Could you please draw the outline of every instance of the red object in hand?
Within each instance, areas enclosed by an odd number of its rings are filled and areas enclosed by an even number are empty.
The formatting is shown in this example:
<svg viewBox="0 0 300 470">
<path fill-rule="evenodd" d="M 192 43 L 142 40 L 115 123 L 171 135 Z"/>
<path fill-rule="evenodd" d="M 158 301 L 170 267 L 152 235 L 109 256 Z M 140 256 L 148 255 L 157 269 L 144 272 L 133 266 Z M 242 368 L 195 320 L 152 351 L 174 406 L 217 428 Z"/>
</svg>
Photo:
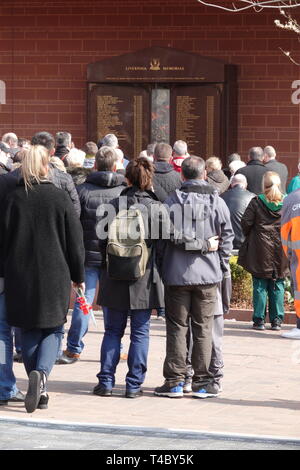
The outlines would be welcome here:
<svg viewBox="0 0 300 470">
<path fill-rule="evenodd" d="M 83 313 L 85 315 L 89 314 L 89 313 L 92 308 L 92 306 L 91 305 L 87 303 L 86 298 L 83 296 L 78 296 L 77 299 L 78 304 L 79 302 L 79 307 L 80 309 Z"/>
</svg>

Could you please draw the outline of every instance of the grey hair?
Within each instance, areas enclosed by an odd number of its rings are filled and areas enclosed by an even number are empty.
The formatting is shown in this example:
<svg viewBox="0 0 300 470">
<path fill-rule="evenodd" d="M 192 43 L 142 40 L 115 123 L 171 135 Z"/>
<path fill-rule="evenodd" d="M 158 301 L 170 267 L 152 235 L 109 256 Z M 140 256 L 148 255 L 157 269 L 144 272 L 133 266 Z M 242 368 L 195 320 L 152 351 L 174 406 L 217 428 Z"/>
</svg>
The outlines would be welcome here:
<svg viewBox="0 0 300 470">
<path fill-rule="evenodd" d="M 202 179 L 204 178 L 205 170 L 205 161 L 200 157 L 194 156 L 190 156 L 185 159 L 182 163 L 181 170 L 183 175 L 185 179 L 189 180 L 194 179 Z"/>
<path fill-rule="evenodd" d="M 185 141 L 179 140 L 175 142 L 173 146 L 173 150 L 177 155 L 182 156 L 186 155 L 187 153 L 187 144 Z"/>
<path fill-rule="evenodd" d="M 253 147 L 249 150 L 249 154 L 250 160 L 257 160 L 262 161 L 263 159 L 264 152 L 262 148 L 260 147 Z"/>
<path fill-rule="evenodd" d="M 240 185 L 244 187 L 245 190 L 248 186 L 247 179 L 243 174 L 237 174 L 231 177 L 233 178 L 230 179 L 230 183 L 231 187 L 233 187 L 237 185 Z"/>
<path fill-rule="evenodd" d="M 9 144 L 10 140 L 13 144 L 18 144 L 18 138 L 16 134 L 11 132 L 12 133 L 7 133 L 3 135 L 2 140 L 3 143 Z"/>
<path fill-rule="evenodd" d="M 227 157 L 227 162 L 228 166 L 231 162 L 235 161 L 239 161 L 241 160 L 241 156 L 237 153 L 233 153 Z"/>
<path fill-rule="evenodd" d="M 62 132 L 58 132 L 55 137 L 56 145 L 57 146 L 61 146 L 70 147 L 72 142 L 72 136 L 71 134 L 67 132 L 61 131 Z"/>
<path fill-rule="evenodd" d="M 113 134 L 108 134 L 103 138 L 102 143 L 102 145 L 105 146 L 115 148 L 119 147 L 118 146 L 118 141 L 117 137 Z"/>
<path fill-rule="evenodd" d="M 272 159 L 276 158 L 276 152 L 274 148 L 275 147 L 270 146 L 266 146 L 264 149 L 264 154 L 268 155 L 269 158 Z"/>
</svg>

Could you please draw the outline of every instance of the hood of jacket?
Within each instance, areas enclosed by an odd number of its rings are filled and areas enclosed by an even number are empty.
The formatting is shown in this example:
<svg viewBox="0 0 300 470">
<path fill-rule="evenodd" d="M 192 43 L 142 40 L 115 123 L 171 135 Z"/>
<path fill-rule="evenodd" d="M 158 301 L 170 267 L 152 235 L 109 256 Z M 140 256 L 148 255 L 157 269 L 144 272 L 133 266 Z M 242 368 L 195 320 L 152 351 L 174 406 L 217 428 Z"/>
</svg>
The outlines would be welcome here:
<svg viewBox="0 0 300 470">
<path fill-rule="evenodd" d="M 156 173 L 169 173 L 174 171 L 174 167 L 170 163 L 161 161 L 158 161 L 154 163 L 155 174 Z"/>
<path fill-rule="evenodd" d="M 88 168 L 80 167 L 67 167 L 67 172 L 72 178 L 75 184 L 78 185 L 84 183 L 89 174 L 91 173 L 92 169 Z"/>
<path fill-rule="evenodd" d="M 98 186 L 110 188 L 120 186 L 125 184 L 125 179 L 123 175 L 114 172 L 108 171 L 94 171 L 87 176 L 86 183 L 88 183 L 93 184 Z"/>
<path fill-rule="evenodd" d="M 211 180 L 219 184 L 224 182 L 228 182 L 228 179 L 222 170 L 214 170 L 210 172 L 209 172 L 207 176 L 209 180 Z"/>
</svg>

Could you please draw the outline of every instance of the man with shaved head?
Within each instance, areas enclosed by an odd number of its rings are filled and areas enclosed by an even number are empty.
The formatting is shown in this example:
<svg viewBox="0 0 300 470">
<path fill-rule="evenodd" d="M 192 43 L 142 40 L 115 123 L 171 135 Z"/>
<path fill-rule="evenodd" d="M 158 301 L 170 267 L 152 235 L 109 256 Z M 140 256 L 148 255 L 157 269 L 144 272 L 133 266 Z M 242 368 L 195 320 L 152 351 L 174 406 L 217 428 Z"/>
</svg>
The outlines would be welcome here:
<svg viewBox="0 0 300 470">
<path fill-rule="evenodd" d="M 231 182 L 230 189 L 223 193 L 221 196 L 229 208 L 232 226 L 235 236 L 233 243 L 233 249 L 239 249 L 241 245 L 244 240 L 244 236 L 241 227 L 241 220 L 244 213 L 248 205 L 251 200 L 256 195 L 247 190 L 247 180 L 245 176 L 241 174 L 237 174 L 232 177 Z"/>
</svg>

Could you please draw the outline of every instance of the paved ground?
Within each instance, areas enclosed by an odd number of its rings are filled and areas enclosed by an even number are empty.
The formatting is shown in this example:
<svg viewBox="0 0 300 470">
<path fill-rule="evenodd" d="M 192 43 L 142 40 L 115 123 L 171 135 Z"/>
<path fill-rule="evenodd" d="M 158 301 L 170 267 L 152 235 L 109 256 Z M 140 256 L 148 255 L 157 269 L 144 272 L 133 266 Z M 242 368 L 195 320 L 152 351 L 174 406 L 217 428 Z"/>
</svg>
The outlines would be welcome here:
<svg viewBox="0 0 300 470">
<path fill-rule="evenodd" d="M 144 396 L 133 401 L 123 398 L 125 388 L 124 381 L 127 367 L 126 362 L 121 362 L 118 367 L 116 379 L 116 388 L 113 397 L 99 397 L 92 395 L 91 391 L 96 382 L 95 376 L 98 371 L 99 346 L 103 335 L 102 316 L 97 316 L 98 328 L 92 327 L 85 339 L 86 347 L 79 362 L 72 365 L 58 365 L 54 367 L 49 383 L 50 405 L 48 410 L 38 410 L 32 415 L 27 414 L 22 403 L 0 408 L 0 443 L 4 448 L 10 438 L 10 432 L 3 438 L 3 419 L 25 420 L 29 425 L 37 419 L 49 422 L 60 421 L 71 423 L 87 423 L 91 425 L 100 425 L 131 426 L 163 429 L 185 431 L 179 436 L 182 441 L 182 445 L 186 447 L 184 433 L 192 431 L 204 431 L 224 434 L 229 433 L 293 438 L 300 438 L 300 341 L 282 339 L 279 333 L 268 330 L 261 332 L 253 331 L 250 324 L 226 321 L 224 343 L 225 375 L 223 384 L 224 392 L 217 399 L 197 400 L 188 395 L 181 399 L 177 400 L 153 396 L 153 390 L 155 386 L 162 384 L 162 368 L 165 346 L 165 325 L 153 318 L 151 329 L 151 340 L 149 358 L 149 368 L 144 387 Z M 129 437 L 121 442 L 114 441 L 115 448 L 123 448 L 153 448 L 157 448 L 161 439 L 153 440 L 147 435 L 147 445 L 145 438 L 138 439 L 125 433 Z M 15 364 L 15 371 L 20 389 L 26 392 L 27 380 L 22 364 Z M 93 435 L 96 431 L 86 428 L 87 445 L 93 444 Z M 39 444 L 39 431 L 35 428 L 37 441 L 28 441 L 27 445 Z M 125 351 L 129 343 L 129 328 L 124 339 Z M 228 439 L 219 438 L 219 445 L 228 445 Z M 196 445 L 211 446 L 210 437 L 206 441 Z M 16 428 L 6 423 L 13 437 Z M 174 443 L 163 440 L 164 444 L 172 447 Z M 59 444 L 67 446 L 67 442 L 62 438 Z M 102 433 L 103 429 L 97 429 L 97 434 Z M 111 437 L 107 440 L 101 441 L 109 444 Z M 60 429 L 60 433 L 69 431 Z M 16 423 L 13 426 L 24 426 Z"/>
<path fill-rule="evenodd" d="M 254 438 L 243 436 L 224 435 L 220 434 L 182 431 L 158 430 L 140 428 L 132 428 L 116 426 L 108 426 L 86 425 L 79 423 L 69 424 L 37 422 L 37 419 L 32 422 L 0 420 L 0 450 L 97 450 L 116 451 L 120 452 L 134 450 L 134 451 L 147 450 L 152 454 L 158 454 L 162 451 L 170 451 L 178 455 L 180 451 L 211 450 L 300 450 L 300 440 L 286 440 Z"/>
</svg>

